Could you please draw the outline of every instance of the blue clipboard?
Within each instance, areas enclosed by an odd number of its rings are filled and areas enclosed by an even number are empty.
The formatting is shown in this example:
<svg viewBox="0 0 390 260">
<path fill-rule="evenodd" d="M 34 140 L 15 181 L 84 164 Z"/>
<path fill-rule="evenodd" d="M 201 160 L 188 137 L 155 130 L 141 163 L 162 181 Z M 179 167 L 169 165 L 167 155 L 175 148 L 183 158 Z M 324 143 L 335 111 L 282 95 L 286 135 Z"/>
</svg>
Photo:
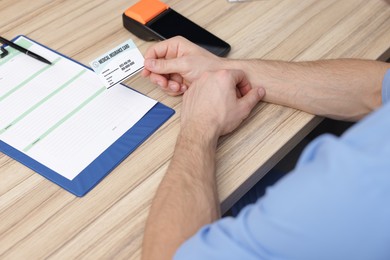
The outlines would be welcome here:
<svg viewBox="0 0 390 260">
<path fill-rule="evenodd" d="M 79 197 L 83 196 L 93 188 L 118 165 L 151 135 L 176 112 L 173 109 L 166 106 L 161 103 L 157 102 L 155 106 L 151 109 L 132 127 L 126 132 L 94 160 L 72 180 L 66 178 L 11 146 L 0 140 L 0 151 L 23 164 L 66 190 Z M 29 40 L 78 64 L 90 70 L 90 68 L 64 55 L 22 35 L 20 35 L 11 40 L 14 41 L 23 36 Z"/>
</svg>

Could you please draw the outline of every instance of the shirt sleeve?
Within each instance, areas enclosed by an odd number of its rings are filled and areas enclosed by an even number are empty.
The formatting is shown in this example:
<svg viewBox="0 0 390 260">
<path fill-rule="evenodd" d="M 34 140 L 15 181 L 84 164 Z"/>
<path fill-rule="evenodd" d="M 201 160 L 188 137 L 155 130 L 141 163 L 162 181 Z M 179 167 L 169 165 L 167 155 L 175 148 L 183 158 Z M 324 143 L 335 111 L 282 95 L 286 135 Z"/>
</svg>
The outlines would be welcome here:
<svg viewBox="0 0 390 260">
<path fill-rule="evenodd" d="M 388 135 L 390 131 L 390 102 L 357 124 L 340 138 L 330 135 L 324 135 L 312 142 L 305 150 L 295 170 L 267 190 L 266 194 L 254 204 L 244 208 L 236 218 L 225 218 L 203 228 L 178 249 L 174 259 L 337 259 L 390 259 L 390 251 L 387 247 L 390 243 L 390 209 L 388 205 L 390 200 L 390 139 Z"/>
<path fill-rule="evenodd" d="M 382 104 L 383 104 L 387 103 L 390 99 L 390 69 L 386 72 L 382 85 Z"/>
</svg>

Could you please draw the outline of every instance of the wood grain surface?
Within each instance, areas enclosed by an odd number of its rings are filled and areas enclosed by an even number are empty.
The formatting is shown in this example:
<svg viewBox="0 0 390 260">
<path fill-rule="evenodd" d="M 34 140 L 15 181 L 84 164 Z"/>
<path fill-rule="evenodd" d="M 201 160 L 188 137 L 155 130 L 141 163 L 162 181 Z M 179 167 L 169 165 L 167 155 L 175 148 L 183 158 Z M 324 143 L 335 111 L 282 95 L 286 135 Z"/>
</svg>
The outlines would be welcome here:
<svg viewBox="0 0 390 260">
<path fill-rule="evenodd" d="M 175 109 L 177 113 L 90 192 L 85 197 L 77 198 L 4 154 L 0 153 L 0 259 L 40 259 L 44 258 L 61 259 L 139 259 L 144 225 L 152 198 L 170 161 L 179 129 L 179 122 L 181 97 L 169 97 L 145 79 L 137 76 L 125 82 L 131 87 Z M 390 42 L 390 2 L 381 0 L 271 0 L 230 3 L 225 0 L 204 0 L 190 1 L 166 0 L 166 4 L 231 44 L 230 58 L 256 58 L 294 61 L 348 57 L 374 59 L 388 59 Z M 139 40 L 122 26 L 122 13 L 137 1 L 78 0 L 0 0 L 0 35 L 8 39 L 23 34 L 85 64 L 129 38 L 133 39 L 143 53 L 152 43 Z M 220 140 L 217 158 L 217 175 L 222 211 L 226 210 L 305 136 L 322 119 L 300 111 L 276 105 L 261 103 L 238 130 Z"/>
</svg>

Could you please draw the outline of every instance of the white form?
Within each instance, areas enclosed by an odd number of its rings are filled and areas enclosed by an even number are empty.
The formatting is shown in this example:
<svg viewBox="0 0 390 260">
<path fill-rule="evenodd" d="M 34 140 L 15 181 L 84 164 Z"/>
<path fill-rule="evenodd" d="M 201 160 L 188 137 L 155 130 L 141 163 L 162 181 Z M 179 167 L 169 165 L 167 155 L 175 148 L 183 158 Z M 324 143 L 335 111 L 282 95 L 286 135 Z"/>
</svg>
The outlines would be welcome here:
<svg viewBox="0 0 390 260">
<path fill-rule="evenodd" d="M 23 37 L 19 37 L 16 43 L 50 60 L 54 64 L 48 65 L 10 48 L 8 56 L 0 60 L 0 140 L 15 148 L 64 177 L 70 180 L 74 179 L 78 174 L 144 116 L 157 102 L 122 85 L 117 85 L 109 89 L 104 87 L 95 73 L 78 64 Z"/>
</svg>

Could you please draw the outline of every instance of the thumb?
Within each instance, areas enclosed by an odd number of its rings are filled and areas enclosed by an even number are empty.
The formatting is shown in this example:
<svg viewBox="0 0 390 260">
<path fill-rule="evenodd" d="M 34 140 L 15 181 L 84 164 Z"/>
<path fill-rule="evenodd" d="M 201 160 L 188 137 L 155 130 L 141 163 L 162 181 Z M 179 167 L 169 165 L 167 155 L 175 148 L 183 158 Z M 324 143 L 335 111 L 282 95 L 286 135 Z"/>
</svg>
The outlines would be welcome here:
<svg viewBox="0 0 390 260">
<path fill-rule="evenodd" d="M 162 59 L 145 59 L 144 65 L 146 69 L 154 73 L 160 74 L 164 74 L 179 73 L 181 68 L 177 57 L 174 59 L 168 59 L 170 60 Z"/>
<path fill-rule="evenodd" d="M 241 98 L 239 102 L 243 109 L 245 114 L 248 115 L 260 100 L 264 97 L 265 93 L 265 92 L 264 88 L 260 88 L 262 87 L 258 88 L 254 88 L 249 91 L 246 95 Z"/>
</svg>

